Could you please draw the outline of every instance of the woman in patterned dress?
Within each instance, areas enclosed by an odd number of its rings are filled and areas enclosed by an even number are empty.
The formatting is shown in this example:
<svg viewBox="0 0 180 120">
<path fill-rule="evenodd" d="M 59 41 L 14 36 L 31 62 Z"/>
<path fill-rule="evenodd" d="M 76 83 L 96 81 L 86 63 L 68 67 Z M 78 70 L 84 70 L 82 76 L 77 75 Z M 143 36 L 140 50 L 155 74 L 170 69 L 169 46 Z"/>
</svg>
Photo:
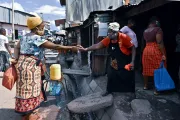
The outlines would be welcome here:
<svg viewBox="0 0 180 120">
<path fill-rule="evenodd" d="M 162 60 L 166 60 L 165 51 L 163 40 L 163 34 L 162 29 L 158 26 L 160 26 L 160 24 L 156 17 L 153 17 L 150 21 L 150 23 L 148 27 L 144 32 L 144 39 L 146 43 L 146 46 L 143 52 L 142 62 L 143 68 L 144 84 L 144 88 L 146 91 L 149 87 L 148 86 L 148 81 L 149 79 L 153 79 L 154 74 L 154 70 L 159 68 L 160 64 Z M 158 94 L 156 90 L 154 93 L 156 95 Z"/>
<path fill-rule="evenodd" d="M 52 49 L 57 50 L 71 50 L 75 52 L 77 52 L 78 47 L 74 46 L 67 46 L 57 45 L 44 39 L 42 36 L 44 35 L 44 28 L 45 24 L 44 23 L 40 17 L 29 17 L 27 20 L 27 25 L 31 32 L 22 37 L 22 38 L 17 44 L 15 48 L 15 57 L 17 61 L 16 66 L 18 77 L 18 79 L 16 83 L 16 95 L 15 110 L 16 112 L 21 114 L 23 120 L 40 120 L 42 119 L 38 113 L 38 109 L 40 105 L 40 103 L 44 100 L 41 89 L 41 76 L 43 72 L 41 65 L 41 59 L 43 59 L 43 52 L 44 48 Z"/>
</svg>

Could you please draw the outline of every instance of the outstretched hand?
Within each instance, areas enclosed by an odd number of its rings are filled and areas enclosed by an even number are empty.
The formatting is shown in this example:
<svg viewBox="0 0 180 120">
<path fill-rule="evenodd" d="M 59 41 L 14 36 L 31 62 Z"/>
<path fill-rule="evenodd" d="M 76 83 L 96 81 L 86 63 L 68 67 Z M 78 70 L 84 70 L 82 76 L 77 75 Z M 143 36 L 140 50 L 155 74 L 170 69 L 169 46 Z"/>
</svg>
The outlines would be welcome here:
<svg viewBox="0 0 180 120">
<path fill-rule="evenodd" d="M 86 52 L 87 50 L 88 49 L 81 46 L 82 45 L 77 45 L 77 46 L 80 52 L 81 51 Z"/>
<path fill-rule="evenodd" d="M 73 46 L 72 49 L 73 52 L 84 51 L 85 51 L 85 48 L 80 45 L 75 45 L 77 46 Z"/>
</svg>

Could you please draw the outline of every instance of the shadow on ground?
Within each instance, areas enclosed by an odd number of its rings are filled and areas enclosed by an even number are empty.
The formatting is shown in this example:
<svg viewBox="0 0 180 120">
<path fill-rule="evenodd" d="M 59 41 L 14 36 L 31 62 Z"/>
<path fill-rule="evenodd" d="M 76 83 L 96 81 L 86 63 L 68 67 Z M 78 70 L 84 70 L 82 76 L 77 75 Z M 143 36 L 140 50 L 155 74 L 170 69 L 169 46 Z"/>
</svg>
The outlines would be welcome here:
<svg viewBox="0 0 180 120">
<path fill-rule="evenodd" d="M 10 109 L 2 108 L 4 109 L 0 109 L 0 120 L 21 120 L 21 116 L 19 114 L 15 113 L 14 109 Z"/>
</svg>

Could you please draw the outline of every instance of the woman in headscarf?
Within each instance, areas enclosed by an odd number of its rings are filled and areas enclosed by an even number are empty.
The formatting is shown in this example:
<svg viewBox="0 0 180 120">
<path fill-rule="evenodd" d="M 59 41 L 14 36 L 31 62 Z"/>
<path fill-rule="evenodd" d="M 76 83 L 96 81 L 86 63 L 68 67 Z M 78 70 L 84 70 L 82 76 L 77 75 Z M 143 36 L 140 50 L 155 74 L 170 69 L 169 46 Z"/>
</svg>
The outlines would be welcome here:
<svg viewBox="0 0 180 120">
<path fill-rule="evenodd" d="M 148 85 L 148 81 L 149 79 L 153 79 L 154 74 L 154 70 L 159 68 L 160 64 L 162 60 L 166 60 L 165 50 L 163 40 L 163 32 L 161 28 L 160 27 L 160 23 L 156 17 L 152 17 L 149 24 L 148 28 L 144 31 L 144 39 L 146 43 L 146 46 L 143 52 L 142 62 L 143 68 L 144 84 L 144 88 L 145 90 L 149 89 Z M 156 90 L 155 90 L 154 94 L 156 95 L 158 94 Z"/>
<path fill-rule="evenodd" d="M 45 24 L 44 23 L 40 17 L 29 17 L 27 20 L 27 25 L 31 32 L 22 37 L 22 39 L 18 42 L 16 47 L 15 48 L 15 58 L 17 59 L 17 63 L 15 65 L 17 70 L 18 78 L 17 82 L 16 83 L 16 94 L 15 111 L 23 116 L 23 120 L 41 120 L 41 118 L 39 114 L 38 113 L 38 109 L 40 105 L 44 98 L 43 97 L 41 89 L 41 76 L 43 72 L 41 65 L 41 60 L 42 60 L 44 56 L 43 54 L 44 48 L 52 49 L 57 50 L 73 50 L 71 51 L 77 52 L 78 47 L 74 46 L 67 46 L 57 45 L 44 39 L 42 36 L 44 35 L 44 28 Z"/>
</svg>

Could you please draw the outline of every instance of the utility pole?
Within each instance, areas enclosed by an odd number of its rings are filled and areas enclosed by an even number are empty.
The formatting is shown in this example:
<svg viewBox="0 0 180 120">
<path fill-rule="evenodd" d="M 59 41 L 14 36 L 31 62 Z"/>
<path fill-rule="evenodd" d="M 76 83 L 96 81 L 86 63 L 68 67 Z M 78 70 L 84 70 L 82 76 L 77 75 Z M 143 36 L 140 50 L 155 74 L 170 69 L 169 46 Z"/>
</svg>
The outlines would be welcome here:
<svg viewBox="0 0 180 120">
<path fill-rule="evenodd" d="M 41 14 L 42 21 L 44 18 L 43 17 L 43 13 L 39 13 Z"/>
<path fill-rule="evenodd" d="M 15 40 L 15 36 L 14 23 L 14 0 L 12 0 L 12 39 L 13 43 Z"/>
</svg>

